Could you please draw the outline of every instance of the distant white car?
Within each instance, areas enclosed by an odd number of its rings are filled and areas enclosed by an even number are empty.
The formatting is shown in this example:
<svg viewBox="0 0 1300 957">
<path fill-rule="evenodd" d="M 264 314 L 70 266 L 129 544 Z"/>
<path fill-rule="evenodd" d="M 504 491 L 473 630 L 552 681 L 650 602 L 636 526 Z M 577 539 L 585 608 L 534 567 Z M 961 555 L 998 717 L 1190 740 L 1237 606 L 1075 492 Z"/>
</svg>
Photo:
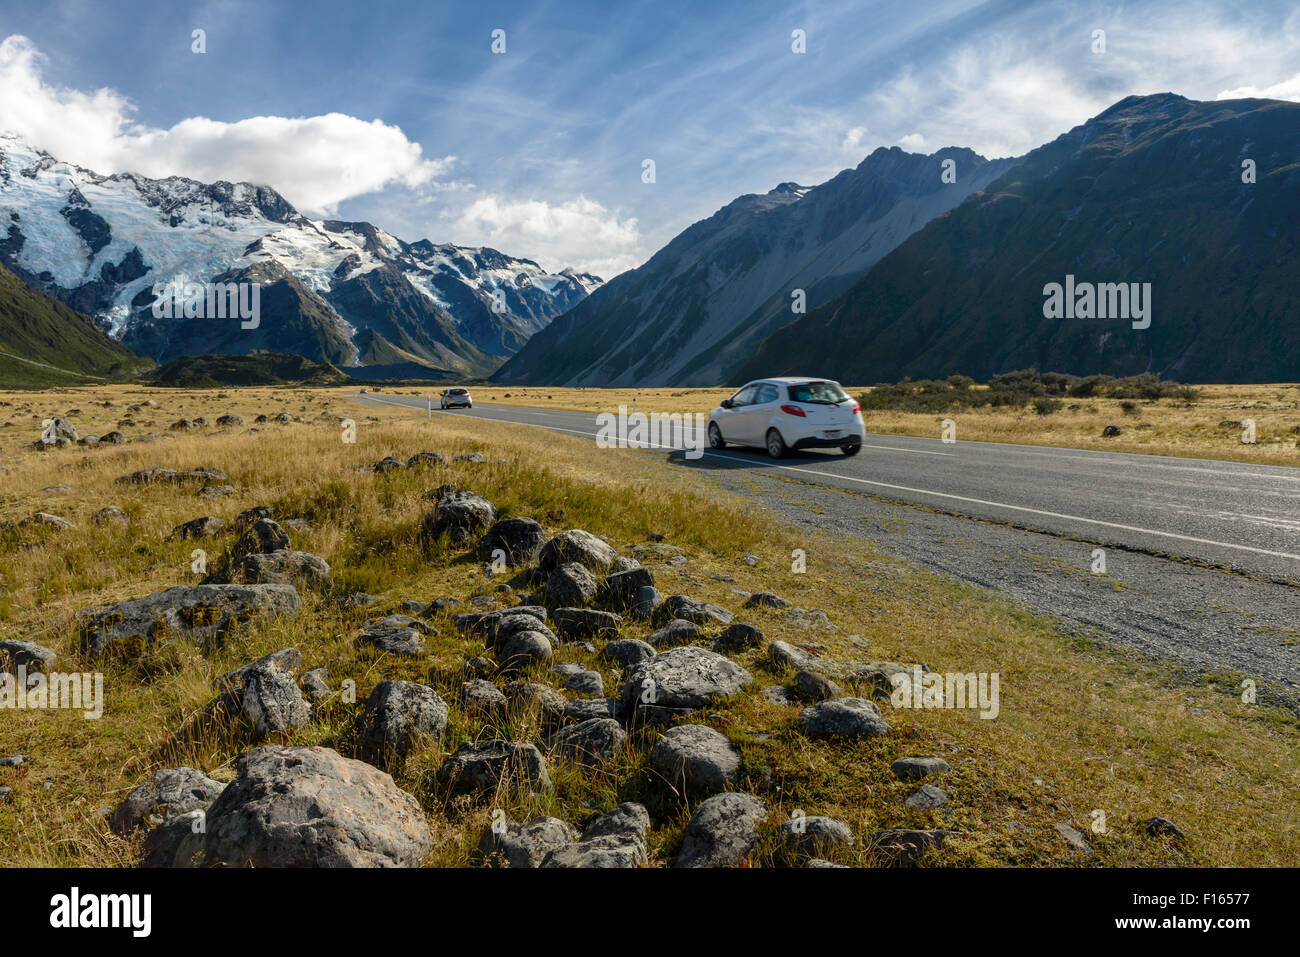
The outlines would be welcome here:
<svg viewBox="0 0 1300 957">
<path fill-rule="evenodd" d="M 473 408 L 472 398 L 467 389 L 460 388 L 445 389 L 441 394 L 440 403 L 443 410 L 456 407 Z"/>
<path fill-rule="evenodd" d="M 838 447 L 846 456 L 860 452 L 866 433 L 859 403 L 849 396 L 836 381 L 803 377 L 782 377 L 751 381 L 710 413 L 708 431 L 710 446 L 715 449 L 725 448 L 729 444 L 765 448 L 773 458 L 781 458 L 793 449 Z"/>
</svg>

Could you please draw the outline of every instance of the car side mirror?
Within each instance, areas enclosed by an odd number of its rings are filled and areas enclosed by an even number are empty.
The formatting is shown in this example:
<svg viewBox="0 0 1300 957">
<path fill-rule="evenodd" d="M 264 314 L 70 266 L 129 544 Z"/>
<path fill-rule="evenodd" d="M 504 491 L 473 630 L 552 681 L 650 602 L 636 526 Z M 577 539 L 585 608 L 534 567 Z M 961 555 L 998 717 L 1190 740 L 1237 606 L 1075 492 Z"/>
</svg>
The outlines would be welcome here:
<svg viewBox="0 0 1300 957">
<path fill-rule="evenodd" d="M 733 407 L 733 401 L 729 398 L 721 401 L 720 407 L 725 409 L 729 409 Z"/>
</svg>

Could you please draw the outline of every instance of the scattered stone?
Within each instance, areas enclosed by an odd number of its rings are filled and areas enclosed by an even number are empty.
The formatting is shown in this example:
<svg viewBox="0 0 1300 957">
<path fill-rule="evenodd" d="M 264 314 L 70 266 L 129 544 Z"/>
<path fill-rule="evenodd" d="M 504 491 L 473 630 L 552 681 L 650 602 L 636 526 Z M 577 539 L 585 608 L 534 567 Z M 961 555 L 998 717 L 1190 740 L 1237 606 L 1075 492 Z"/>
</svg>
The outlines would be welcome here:
<svg viewBox="0 0 1300 957">
<path fill-rule="evenodd" d="M 472 452 L 455 456 L 453 462 L 462 462 L 472 464 L 485 464 L 486 460 L 482 453 L 478 452 Z"/>
<path fill-rule="evenodd" d="M 1071 826 L 1061 822 L 1055 822 L 1054 827 L 1065 841 L 1076 849 L 1083 852 L 1088 855 L 1092 855 L 1092 849 L 1080 832 Z"/>
<path fill-rule="evenodd" d="M 540 865 L 545 868 L 573 868 L 596 869 L 627 868 L 645 866 L 648 856 L 645 840 L 650 824 L 649 814 L 641 804 L 627 802 L 600 816 L 587 827 L 580 841 L 556 849 L 547 854 Z"/>
<path fill-rule="evenodd" d="M 604 693 L 603 680 L 600 672 L 584 670 L 570 676 L 563 684 L 563 690 L 592 697 L 603 697 Z"/>
<path fill-rule="evenodd" d="M 584 605 L 595 596 L 598 588 L 597 580 L 583 564 L 572 562 L 560 566 L 552 570 L 546 582 L 546 594 L 548 603 L 553 606 L 578 607 Z"/>
<path fill-rule="evenodd" d="M 505 673 L 510 674 L 521 672 L 534 665 L 547 663 L 552 660 L 553 652 L 551 642 L 545 633 L 533 630 L 514 631 L 500 641 L 497 654 L 501 670 Z"/>
<path fill-rule="evenodd" d="M 300 684 L 304 693 L 311 704 L 316 705 L 332 695 L 332 691 L 327 681 L 328 673 L 325 668 L 318 668 L 307 672 L 302 676 Z"/>
<path fill-rule="evenodd" d="M 339 596 L 335 600 L 336 605 L 344 609 L 355 609 L 372 605 L 380 601 L 379 597 L 362 591 L 358 591 Z"/>
<path fill-rule="evenodd" d="M 572 529 L 560 533 L 544 544 L 539 553 L 538 559 L 540 570 L 549 572 L 565 564 L 578 563 L 590 570 L 603 575 L 608 573 L 617 554 L 613 548 L 597 536 L 580 529 Z"/>
<path fill-rule="evenodd" d="M 927 756 L 925 757 L 905 757 L 899 758 L 892 762 L 891 769 L 897 778 L 901 780 L 919 780 L 933 773 L 942 773 L 951 770 L 949 765 L 943 758 Z"/>
<path fill-rule="evenodd" d="M 944 805 L 947 801 L 947 796 L 943 791 L 931 784 L 923 784 L 909 795 L 904 802 L 907 807 L 918 809 L 932 809 Z"/>
<path fill-rule="evenodd" d="M 831 631 L 835 630 L 828 617 L 822 609 L 806 609 L 795 607 L 787 610 L 785 619 L 788 624 L 803 629 L 814 629 Z"/>
<path fill-rule="evenodd" d="M 32 527 L 38 526 L 51 528 L 58 531 L 68 531 L 76 528 L 75 524 L 66 518 L 48 513 L 38 511 L 21 523 L 23 526 Z"/>
<path fill-rule="evenodd" d="M 413 455 L 407 460 L 406 467 L 410 470 L 418 467 L 445 466 L 449 463 L 444 455 L 434 452 L 424 451 Z"/>
<path fill-rule="evenodd" d="M 416 798 L 398 788 L 389 775 L 361 761 L 348 760 L 329 748 L 264 746 L 241 754 L 235 761 L 237 776 L 207 812 L 206 833 L 187 835 L 175 853 L 176 866 L 279 867 L 416 867 L 432 848 L 432 837 Z"/>
<path fill-rule="evenodd" d="M 659 737 L 650 753 L 650 764 L 673 787 L 684 792 L 712 794 L 724 790 L 727 785 L 733 783 L 740 769 L 740 757 L 724 735 L 704 725 L 690 724 L 670 728 Z"/>
<path fill-rule="evenodd" d="M 855 843 L 851 831 L 846 823 L 824 816 L 803 816 L 783 822 L 779 827 L 778 833 L 786 849 L 795 854 L 819 857 L 838 847 L 850 847 Z"/>
<path fill-rule="evenodd" d="M 651 569 L 637 565 L 630 569 L 611 574 L 605 579 L 604 588 L 611 601 L 620 606 L 631 605 L 635 600 L 640 589 L 644 587 L 655 587 L 655 577 Z"/>
<path fill-rule="evenodd" d="M 198 497 L 204 499 L 212 499 L 221 498 L 236 494 L 236 490 L 233 486 L 226 484 L 219 484 L 217 485 L 208 485 L 199 490 Z"/>
<path fill-rule="evenodd" d="M 296 612 L 301 604 L 297 591 L 290 585 L 267 584 L 261 585 L 204 584 L 192 586 L 178 586 L 147 596 L 81 614 L 80 643 L 82 651 L 97 655 L 111 650 L 139 654 L 144 646 L 178 637 L 201 643 L 219 640 L 234 626 L 254 618 L 275 617 Z"/>
<path fill-rule="evenodd" d="M 539 715 L 543 725 L 550 727 L 559 724 L 563 717 L 568 701 L 564 695 L 547 685 L 539 682 L 529 682 L 517 681 L 510 684 L 507 689 L 507 696 L 513 709 L 517 712 L 525 713 L 533 712 Z"/>
<path fill-rule="evenodd" d="M 15 673 L 20 666 L 29 674 L 37 672 L 47 673 L 52 669 L 57 659 L 56 652 L 37 643 L 23 640 L 2 640 L 0 644 L 0 671 Z"/>
<path fill-rule="evenodd" d="M 746 670 L 726 657 L 696 646 L 684 646 L 665 651 L 634 667 L 623 689 L 622 698 L 629 710 L 638 708 L 642 703 L 667 708 L 703 708 L 726 700 L 752 684 L 753 679 Z"/>
<path fill-rule="evenodd" d="M 706 625 L 714 623 L 725 625 L 730 624 L 733 619 L 732 614 L 722 607 L 687 596 L 678 594 L 668 597 L 655 612 L 656 623 L 677 619 L 684 619 L 698 625 Z"/>
<path fill-rule="evenodd" d="M 578 839 L 578 833 L 569 825 L 560 819 L 542 816 L 522 824 L 508 820 L 501 829 L 494 826 L 485 829 L 478 849 L 488 867 L 538 868 L 548 853 L 566 847 Z"/>
<path fill-rule="evenodd" d="M 1182 842 L 1186 841 L 1186 835 L 1180 828 L 1167 818 L 1155 816 L 1146 820 L 1142 827 L 1143 833 L 1149 837 L 1165 837 L 1175 841 Z"/>
<path fill-rule="evenodd" d="M 432 687 L 414 682 L 386 680 L 375 686 L 367 701 L 360 725 L 359 744 L 362 756 L 373 763 L 401 762 L 422 737 L 437 743 L 441 741 L 446 730 L 449 713 L 447 705 Z"/>
<path fill-rule="evenodd" d="M 24 762 L 24 756 L 20 754 L 15 754 L 0 758 L 0 767 L 16 767 L 21 766 Z"/>
<path fill-rule="evenodd" d="M 627 715 L 627 710 L 621 700 L 614 698 L 591 698 L 587 699 L 577 699 L 567 704 L 562 715 L 563 720 L 568 723 L 580 722 L 596 718 L 611 718 L 623 724 Z"/>
<path fill-rule="evenodd" d="M 187 767 L 157 770 L 150 780 L 141 785 L 126 798 L 112 813 L 109 820 L 111 829 L 119 835 L 128 835 L 140 827 L 155 827 L 178 815 L 208 807 L 224 791 L 225 785 L 209 778 L 200 771 Z"/>
<path fill-rule="evenodd" d="M 246 423 L 240 415 L 229 413 L 219 416 L 216 420 L 216 426 L 225 428 L 238 427 L 243 427 Z"/>
<path fill-rule="evenodd" d="M 331 573 L 330 565 L 320 557 L 307 552 L 290 550 L 277 550 L 269 553 L 257 553 L 245 555 L 234 563 L 230 572 L 231 581 L 241 583 L 303 584 L 320 588 L 328 585 Z"/>
<path fill-rule="evenodd" d="M 803 698 L 814 701 L 822 701 L 843 696 L 843 690 L 825 674 L 805 670 L 797 673 L 795 677 L 795 690 Z"/>
<path fill-rule="evenodd" d="M 198 539 L 210 537 L 220 534 L 227 526 L 225 520 L 210 516 L 202 516 L 188 521 L 176 526 L 169 535 L 170 540 L 177 540 Z"/>
<path fill-rule="evenodd" d="M 600 639 L 607 639 L 615 637 L 622 622 L 622 617 L 610 612 L 584 609 L 575 607 L 558 607 L 552 614 L 551 619 L 557 632 L 567 640 L 576 641 L 593 638 Z M 576 566 L 564 566 L 553 574 L 557 574 L 567 568 Z"/>
<path fill-rule="evenodd" d="M 243 687 L 249 675 L 256 671 L 275 671 L 291 675 L 296 674 L 303 658 L 297 648 L 287 647 L 271 653 L 250 663 L 224 673 L 214 683 L 218 690 L 227 691 Z"/>
<path fill-rule="evenodd" d="M 490 527 L 479 545 L 479 557 L 485 561 L 495 561 L 500 553 L 506 565 L 512 567 L 529 565 L 535 562 L 547 539 L 545 531 L 539 523 L 529 518 L 509 518 L 497 522 Z"/>
<path fill-rule="evenodd" d="M 552 743 L 552 750 L 580 766 L 591 767 L 612 759 L 626 748 L 627 735 L 617 721 L 610 718 L 593 718 L 564 727 L 555 734 Z"/>
<path fill-rule="evenodd" d="M 812 738 L 867 738 L 887 733 L 892 729 L 880 716 L 880 709 L 872 702 L 850 696 L 823 701 L 802 711 L 800 719 L 805 734 Z"/>
<path fill-rule="evenodd" d="M 715 646 L 720 650 L 728 652 L 736 652 L 754 648 L 761 648 L 766 640 L 763 631 L 756 626 L 740 623 L 733 623 L 725 629 L 715 642 Z"/>
<path fill-rule="evenodd" d="M 436 777 L 439 784 L 453 795 L 471 793 L 494 792 L 501 788 L 512 791 L 528 788 L 549 791 L 551 784 L 541 752 L 533 745 L 497 740 L 464 744 L 441 765 Z"/>
<path fill-rule="evenodd" d="M 1104 427 L 1102 434 L 1102 437 L 1116 437 L 1122 435 L 1122 429 L 1118 426 L 1112 424 Z"/>
<path fill-rule="evenodd" d="M 742 606 L 748 609 L 764 607 L 781 610 L 792 607 L 790 602 L 770 592 L 756 592 Z"/>
<path fill-rule="evenodd" d="M 231 550 L 231 560 L 235 561 L 250 554 L 261 554 L 290 549 L 290 539 L 279 524 L 269 518 L 260 518 L 253 522 L 241 535 Z"/>
<path fill-rule="evenodd" d="M 359 643 L 372 647 L 382 652 L 399 657 L 420 657 L 427 653 L 422 632 L 418 628 L 399 620 L 406 616 L 391 616 L 385 619 L 368 623 L 358 638 Z"/>
<path fill-rule="evenodd" d="M 459 532 L 461 537 L 484 530 L 495 521 L 496 511 L 491 502 L 471 492 L 455 491 L 444 494 L 437 499 L 433 512 L 424 519 L 423 528 L 426 538 L 431 540 L 445 533 Z"/>
<path fill-rule="evenodd" d="M 626 669 L 654 657 L 657 653 L 651 645 L 644 641 L 636 639 L 618 639 L 608 643 L 600 653 L 600 659 L 613 662 Z"/>
<path fill-rule="evenodd" d="M 889 864 L 913 864 L 927 851 L 940 848 L 945 839 L 958 833 L 953 831 L 941 830 L 886 829 L 873 832 L 869 842 L 873 851 Z"/>
<path fill-rule="evenodd" d="M 97 525 L 115 524 L 125 526 L 130 524 L 130 519 L 126 511 L 117 506 L 107 506 L 94 513 L 92 517 L 92 522 Z"/>
<path fill-rule="evenodd" d="M 224 472 L 216 469 L 204 468 L 182 471 L 159 468 L 142 469 L 114 480 L 120 484 L 137 484 L 141 485 L 164 484 L 170 485 L 201 484 L 226 481 L 228 477 Z"/>
<path fill-rule="evenodd" d="M 700 627 L 693 622 L 683 619 L 673 619 L 664 624 L 649 637 L 648 643 L 656 649 L 662 649 L 694 642 L 700 635 Z"/>
<path fill-rule="evenodd" d="M 790 690 L 783 686 L 776 685 L 763 688 L 763 695 L 770 701 L 775 704 L 782 705 L 790 705 L 795 703 L 794 699 L 790 696 Z"/>
<path fill-rule="evenodd" d="M 758 840 L 758 827 L 767 815 L 767 809 L 757 797 L 745 793 L 729 792 L 715 795 L 701 802 L 690 818 L 675 864 L 678 867 L 731 867 L 741 863 L 756 847 Z"/>
<path fill-rule="evenodd" d="M 462 697 L 465 709 L 486 716 L 495 717 L 504 714 L 507 708 L 507 698 L 492 682 L 485 679 L 471 679 L 462 684 Z"/>
<path fill-rule="evenodd" d="M 640 620 L 652 620 L 655 611 L 664 599 L 662 594 L 653 586 L 643 586 L 638 588 L 634 599 L 629 609 L 630 616 Z"/>
<path fill-rule="evenodd" d="M 374 463 L 371 467 L 372 471 L 378 474 L 386 474 L 393 471 L 405 469 L 404 463 L 391 456 L 389 456 Z"/>
</svg>

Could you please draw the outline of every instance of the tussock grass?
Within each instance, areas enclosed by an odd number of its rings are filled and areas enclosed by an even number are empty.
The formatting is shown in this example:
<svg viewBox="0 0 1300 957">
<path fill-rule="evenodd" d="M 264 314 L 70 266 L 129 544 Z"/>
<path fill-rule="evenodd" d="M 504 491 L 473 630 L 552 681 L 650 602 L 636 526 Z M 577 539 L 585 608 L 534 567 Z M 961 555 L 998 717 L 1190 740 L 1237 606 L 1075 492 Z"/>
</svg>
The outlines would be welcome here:
<svg viewBox="0 0 1300 957">
<path fill-rule="evenodd" d="M 355 681 L 355 704 L 334 697 L 317 709 L 314 724 L 277 739 L 354 751 L 360 712 L 371 689 L 385 678 L 430 682 L 451 706 L 451 722 L 443 742 L 427 742 L 391 771 L 420 800 L 436 839 L 430 866 L 468 865 L 495 806 L 517 819 L 551 813 L 579 827 L 623 800 L 641 800 L 652 814 L 651 862 L 671 863 L 693 805 L 647 766 L 654 729 L 634 729 L 629 751 L 601 769 L 585 770 L 551 758 L 552 792 L 450 800 L 435 786 L 436 769 L 462 743 L 499 737 L 544 744 L 536 715 L 515 712 L 497 720 L 467 713 L 458 699 L 466 661 L 484 651 L 437 616 L 425 659 L 399 661 L 354 643 L 362 621 L 397 610 L 400 601 L 493 594 L 495 586 L 469 548 L 418 540 L 431 489 L 450 482 L 488 497 L 502 516 L 530 515 L 553 532 L 578 526 L 608 537 L 624 555 L 654 532 L 690 558 L 681 570 L 654 562 L 660 589 L 722 603 L 775 639 L 816 646 L 826 659 L 921 662 L 938 671 L 1000 673 L 1000 715 L 984 721 L 973 711 L 884 709 L 892 734 L 855 745 L 808 741 L 797 728 L 799 708 L 773 704 L 761 689 L 793 679 L 757 651 L 734 655 L 756 678 L 749 692 L 698 717 L 727 735 L 743 756 L 741 787 L 761 796 L 777 822 L 800 810 L 844 819 L 859 839 L 831 856 L 845 864 L 875 864 L 865 839 L 877 827 L 943 827 L 961 833 L 926 863 L 958 865 L 1288 865 L 1300 864 L 1300 830 L 1294 794 L 1300 782 L 1300 740 L 1293 717 L 1239 701 L 1226 677 L 1221 688 L 1175 685 L 1159 667 L 1071 637 L 1054 621 L 983 591 L 915 569 L 856 540 L 792 529 L 651 451 L 594 449 L 583 439 L 503 424 L 352 405 L 326 390 L 146 391 L 160 404 L 147 417 L 164 426 L 175 417 L 285 411 L 315 419 L 325 411 L 356 419 L 357 443 L 345 445 L 332 421 L 193 433 L 117 448 L 36 453 L 7 445 L 0 521 L 16 522 L 40 507 L 75 521 L 72 532 L 9 526 L 0 542 L 0 637 L 29 637 L 56 650 L 61 671 L 104 670 L 108 709 L 99 722 L 61 712 L 0 712 L 0 752 L 27 755 L 20 769 L 0 769 L 0 784 L 15 788 L 14 801 L 0 806 L 0 864 L 127 866 L 136 847 L 110 834 L 99 809 L 113 806 L 157 768 L 187 764 L 228 779 L 231 759 L 253 742 L 240 729 L 184 733 L 214 697 L 213 680 L 225 671 L 284 646 L 301 649 L 304 669 L 326 666 L 332 687 Z M 75 611 L 197 580 L 189 566 L 195 546 L 219 557 L 234 541 L 233 531 L 201 542 L 164 540 L 175 524 L 205 514 L 229 519 L 256 504 L 315 523 L 312 531 L 289 530 L 293 545 L 329 560 L 335 575 L 327 591 L 302 590 L 304 610 L 296 617 L 256 623 L 209 650 L 181 643 L 152 650 L 139 660 L 88 661 L 76 650 Z M 213 500 L 198 499 L 196 489 L 115 485 L 115 477 L 144 467 L 200 467 L 224 469 L 237 494 Z M 915 812 L 901 803 L 916 785 L 895 781 L 888 764 L 897 756 L 944 756 L 953 769 L 933 782 L 950 796 L 947 808 Z M 41 415 L 81 407 L 77 427 L 94 432 L 93 401 L 112 401 L 110 424 L 147 390 L 116 387 L 27 396 Z M 825 609 L 835 631 L 802 630 L 777 611 L 742 611 L 735 589 L 773 591 L 801 607 Z M 481 450 L 488 462 L 374 474 L 356 467 L 425 450 L 449 456 Z M 1140 836 L 1138 824 L 1156 813 L 1171 818 L 1189 835 L 1185 847 Z M 556 656 L 602 672 L 607 694 L 618 694 L 620 676 L 586 651 L 566 645 Z M 90 516 L 108 504 L 132 514 L 131 527 L 95 526 Z M 1073 851 L 1056 833 L 1058 821 L 1084 831 L 1095 855 Z M 375 606 L 347 611 L 332 599 L 360 588 L 381 598 Z M 752 863 L 789 863 L 770 837 Z M 792 573 L 790 555 L 795 547 L 807 551 L 807 573 Z M 1106 813 L 1107 833 L 1089 830 L 1094 809 Z M 645 638 L 651 627 L 627 622 L 622 635 Z M 556 676 L 535 670 L 524 677 L 560 685 Z M 53 484 L 69 485 L 72 493 L 41 493 Z"/>
</svg>

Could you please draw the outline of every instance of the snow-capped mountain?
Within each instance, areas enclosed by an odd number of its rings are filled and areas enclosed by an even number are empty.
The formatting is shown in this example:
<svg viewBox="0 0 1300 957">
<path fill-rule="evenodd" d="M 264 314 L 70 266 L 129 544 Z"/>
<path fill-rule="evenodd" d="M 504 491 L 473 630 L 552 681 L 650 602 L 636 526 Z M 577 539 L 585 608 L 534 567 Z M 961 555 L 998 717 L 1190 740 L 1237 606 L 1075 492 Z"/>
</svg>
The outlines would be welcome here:
<svg viewBox="0 0 1300 957">
<path fill-rule="evenodd" d="M 178 176 L 155 180 L 129 173 L 106 176 L 60 161 L 12 136 L 0 134 L 0 260 L 26 282 L 89 315 L 135 352 L 163 361 L 182 355 L 286 350 L 345 366 L 368 366 L 367 376 L 420 374 L 429 368 L 455 374 L 486 375 L 552 320 L 602 285 L 598 277 L 567 270 L 551 274 L 533 261 L 511 257 L 492 249 L 403 241 L 372 224 L 307 219 L 272 188 L 244 183 L 201 183 Z M 155 289 L 163 284 L 253 282 L 260 283 L 260 320 L 255 328 L 243 328 L 238 320 L 154 317 Z"/>
<path fill-rule="evenodd" d="M 633 386 L 715 384 L 748 359 L 766 336 L 795 318 L 793 294 L 802 292 L 808 311 L 839 294 L 912 233 L 957 206 L 1015 164 L 1013 159 L 988 160 L 967 149 L 946 148 L 927 156 L 895 149 L 878 149 L 856 166 L 813 188 L 785 182 L 766 193 L 741 196 L 705 220 L 690 226 L 640 267 L 620 275 L 533 338 L 496 373 L 494 380 L 506 383 Z"/>
</svg>

